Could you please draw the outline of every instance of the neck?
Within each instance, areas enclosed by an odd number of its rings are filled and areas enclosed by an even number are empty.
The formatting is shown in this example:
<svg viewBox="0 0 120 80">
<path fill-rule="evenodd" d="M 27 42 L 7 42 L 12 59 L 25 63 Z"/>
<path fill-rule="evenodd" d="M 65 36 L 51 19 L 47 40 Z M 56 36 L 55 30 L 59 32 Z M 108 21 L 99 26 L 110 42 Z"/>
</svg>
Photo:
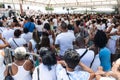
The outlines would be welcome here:
<svg viewBox="0 0 120 80">
<path fill-rule="evenodd" d="M 66 67 L 67 71 L 73 72 L 74 70 L 75 69 L 69 68 L 67 66 L 67 69 Z"/>
</svg>

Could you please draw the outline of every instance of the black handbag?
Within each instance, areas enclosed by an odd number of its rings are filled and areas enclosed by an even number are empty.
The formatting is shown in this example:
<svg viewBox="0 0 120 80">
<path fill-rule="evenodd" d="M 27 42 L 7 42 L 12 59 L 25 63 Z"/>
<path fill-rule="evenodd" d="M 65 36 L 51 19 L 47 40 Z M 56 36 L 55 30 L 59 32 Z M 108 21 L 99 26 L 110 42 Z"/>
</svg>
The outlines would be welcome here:
<svg viewBox="0 0 120 80">
<path fill-rule="evenodd" d="M 12 76 L 11 77 L 12 71 L 11 65 L 9 65 L 8 68 L 7 75 L 4 80 L 14 80 Z"/>
</svg>

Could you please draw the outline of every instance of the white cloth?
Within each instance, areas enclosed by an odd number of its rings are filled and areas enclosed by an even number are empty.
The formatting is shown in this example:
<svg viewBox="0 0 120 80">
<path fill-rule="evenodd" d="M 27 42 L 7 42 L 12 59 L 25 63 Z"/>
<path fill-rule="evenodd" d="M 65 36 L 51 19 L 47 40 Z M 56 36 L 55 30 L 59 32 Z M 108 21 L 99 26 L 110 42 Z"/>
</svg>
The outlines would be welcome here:
<svg viewBox="0 0 120 80">
<path fill-rule="evenodd" d="M 27 41 L 25 42 L 29 42 L 32 38 L 32 33 L 30 32 L 26 33 L 25 35 L 25 33 L 21 34 L 21 38 L 23 38 Z"/>
<path fill-rule="evenodd" d="M 4 27 L 0 27 L 0 33 L 4 33 L 2 32 L 5 30 L 7 29 Z"/>
<path fill-rule="evenodd" d="M 98 53 L 95 57 L 94 61 L 91 68 L 95 73 L 97 71 L 99 66 L 100 66 L 100 62 L 99 55 Z"/>
<path fill-rule="evenodd" d="M 107 46 L 109 50 L 110 50 L 112 54 L 115 54 L 116 50 L 116 42 L 118 38 L 118 36 L 116 35 L 112 35 L 114 36 L 110 36 L 110 38 L 107 43 Z M 117 29 L 113 28 L 112 29 L 110 33 L 113 33 L 117 31 Z"/>
<path fill-rule="evenodd" d="M 23 66 L 24 66 L 26 62 L 26 60 L 22 66 L 18 66 L 18 65 L 14 63 L 12 63 L 18 67 L 18 71 L 16 75 L 12 76 L 14 79 L 15 80 L 32 80 L 32 78 L 30 72 L 30 71 L 25 70 Z"/>
<path fill-rule="evenodd" d="M 4 72 L 6 68 L 3 62 L 4 58 L 0 53 L 0 80 L 4 80 Z"/>
<path fill-rule="evenodd" d="M 100 80 L 117 80 L 115 78 L 111 77 L 101 77 Z"/>
<path fill-rule="evenodd" d="M 48 36 L 50 41 L 50 45 L 53 45 L 54 41 L 52 35 L 50 35 Z"/>
<path fill-rule="evenodd" d="M 42 32 L 43 26 L 44 25 L 38 25 L 36 24 L 35 26 L 38 31 L 38 32 Z"/>
<path fill-rule="evenodd" d="M 48 70 L 48 67 L 42 63 L 37 67 L 36 67 L 34 71 L 32 76 L 32 80 L 38 80 L 37 68 L 39 68 L 39 79 L 42 80 L 57 80 L 56 71 L 56 65 L 51 66 L 51 70 Z"/>
<path fill-rule="evenodd" d="M 76 71 L 76 70 L 72 72 L 68 72 L 69 71 L 66 72 L 65 68 L 60 68 L 62 69 L 56 69 L 60 71 L 57 73 L 57 80 L 85 80 L 89 80 L 90 76 L 90 74 L 88 72 L 84 71 Z M 67 72 L 69 75 L 68 77 Z M 69 78 L 70 76 L 70 79 Z"/>
<path fill-rule="evenodd" d="M 84 56 L 79 60 L 87 66 L 90 67 L 91 62 L 92 63 L 94 56 L 94 52 L 92 50 L 88 50 Z M 81 55 L 86 51 L 85 47 L 84 49 L 80 48 L 82 49 L 76 49 L 77 52 Z"/>
<path fill-rule="evenodd" d="M 3 31 L 2 36 L 4 38 L 8 41 L 9 39 L 14 37 L 14 30 L 12 29 L 7 29 Z"/>
<path fill-rule="evenodd" d="M 75 35 L 74 37 L 73 33 L 69 32 L 62 32 L 64 33 L 59 33 L 61 34 L 57 35 L 55 42 L 56 45 L 57 43 L 60 47 L 60 55 L 62 55 L 63 56 L 65 51 L 70 48 L 72 49 L 73 47 L 73 43 L 75 40 Z"/>
<path fill-rule="evenodd" d="M 32 45 L 32 49 L 34 52 L 35 48 L 35 47 L 37 43 L 32 39 L 30 41 Z"/>
<path fill-rule="evenodd" d="M 55 17 L 53 20 L 54 26 L 58 27 L 57 26 L 57 19 Z"/>
<path fill-rule="evenodd" d="M 8 40 L 8 42 L 10 45 L 12 49 L 16 49 L 17 47 L 20 47 L 23 46 L 24 44 L 26 44 L 26 41 L 23 38 L 11 38 Z M 15 40 L 13 41 L 13 39 Z M 17 43 L 15 44 L 15 42 Z M 14 41 L 16 41 L 14 42 Z M 18 44 L 16 45 L 16 44 Z M 18 46 L 17 46 L 18 45 Z"/>
</svg>

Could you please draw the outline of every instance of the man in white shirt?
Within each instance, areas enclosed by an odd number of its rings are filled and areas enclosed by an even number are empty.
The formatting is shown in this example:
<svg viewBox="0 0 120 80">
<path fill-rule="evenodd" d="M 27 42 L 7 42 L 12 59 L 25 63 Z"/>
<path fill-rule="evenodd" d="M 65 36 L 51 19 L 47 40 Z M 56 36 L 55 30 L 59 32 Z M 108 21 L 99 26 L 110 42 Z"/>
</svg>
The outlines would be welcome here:
<svg viewBox="0 0 120 80">
<path fill-rule="evenodd" d="M 100 61 L 98 55 L 95 55 L 94 51 L 88 49 L 88 50 L 86 48 L 76 49 L 77 52 L 82 56 L 84 54 L 84 56 L 80 59 L 81 62 L 86 65 L 87 67 L 90 67 L 92 70 L 96 72 L 99 66 L 100 66 Z M 76 67 L 76 69 L 79 69 L 79 68 L 81 69 L 80 67 Z M 86 50 L 87 50 L 87 51 Z M 85 52 L 86 52 L 86 53 Z M 84 53 L 85 53 L 85 54 Z M 97 62 L 96 62 L 97 61 Z"/>
<path fill-rule="evenodd" d="M 72 49 L 67 49 L 69 50 L 65 51 L 64 58 L 66 65 L 65 64 L 66 68 L 61 69 L 58 73 L 57 76 L 57 80 L 92 80 L 94 77 L 94 72 L 89 68 L 83 64 L 84 63 L 79 62 L 80 58 L 80 56 L 76 51 Z M 84 71 L 76 70 L 75 69 L 75 68 L 77 65 L 81 66 Z"/>
<path fill-rule="evenodd" d="M 61 25 L 61 31 L 63 31 L 59 34 L 57 36 L 55 40 L 55 44 L 57 49 L 59 46 L 60 50 L 60 56 L 63 56 L 65 51 L 70 48 L 73 49 L 73 44 L 75 40 L 75 37 L 73 33 L 68 32 L 67 28 L 67 24 L 64 22 L 62 22 Z"/>
</svg>

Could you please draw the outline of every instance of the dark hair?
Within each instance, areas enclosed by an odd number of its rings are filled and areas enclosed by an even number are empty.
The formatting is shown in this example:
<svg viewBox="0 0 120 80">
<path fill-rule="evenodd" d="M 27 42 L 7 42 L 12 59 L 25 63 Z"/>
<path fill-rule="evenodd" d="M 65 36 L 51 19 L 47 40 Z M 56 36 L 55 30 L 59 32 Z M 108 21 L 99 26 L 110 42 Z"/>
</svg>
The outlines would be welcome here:
<svg viewBox="0 0 120 80">
<path fill-rule="evenodd" d="M 0 27 L 3 27 L 3 23 L 4 22 L 0 21 Z"/>
<path fill-rule="evenodd" d="M 61 23 L 61 28 L 63 29 L 67 29 L 67 25 L 63 20 Z"/>
<path fill-rule="evenodd" d="M 70 68 L 74 69 L 78 64 L 80 60 L 80 55 L 77 53 L 78 52 L 72 49 L 67 49 L 69 50 L 65 51 L 64 59 L 68 66 Z"/>
<path fill-rule="evenodd" d="M 41 25 L 42 23 L 39 19 L 37 22 L 38 25 Z"/>
<path fill-rule="evenodd" d="M 43 47 L 49 47 L 50 49 L 50 41 L 48 36 L 42 36 L 41 42 L 40 46 Z"/>
<path fill-rule="evenodd" d="M 102 48 L 106 46 L 108 40 L 106 35 L 105 32 L 101 31 L 103 30 L 98 30 L 94 38 L 94 42 L 95 46 L 96 46 L 100 48 Z"/>
<path fill-rule="evenodd" d="M 68 30 L 73 30 L 73 25 L 69 24 L 68 25 Z"/>
<path fill-rule="evenodd" d="M 78 20 L 75 22 L 77 27 L 80 25 L 80 20 Z"/>
<path fill-rule="evenodd" d="M 24 33 L 28 33 L 29 32 L 28 28 L 25 28 L 24 26 L 23 31 Z"/>
<path fill-rule="evenodd" d="M 41 53 L 42 56 L 41 56 L 43 64 L 47 66 L 49 70 L 51 70 L 51 66 L 56 64 L 57 63 L 57 59 L 56 58 L 55 53 L 50 50 L 46 50 L 42 52 Z"/>
<path fill-rule="evenodd" d="M 19 38 L 21 34 L 21 30 L 20 29 L 16 29 L 14 32 L 14 36 L 18 38 L 18 36 Z"/>
<path fill-rule="evenodd" d="M 46 30 L 50 30 L 50 24 L 49 23 L 45 23 L 44 26 L 44 27 Z"/>
<path fill-rule="evenodd" d="M 39 48 L 40 43 L 39 45 L 40 42 L 40 38 L 39 33 L 36 29 L 35 31 L 34 29 L 32 37 L 35 42 L 36 42 L 36 46 L 35 46 L 38 51 Z"/>
</svg>

